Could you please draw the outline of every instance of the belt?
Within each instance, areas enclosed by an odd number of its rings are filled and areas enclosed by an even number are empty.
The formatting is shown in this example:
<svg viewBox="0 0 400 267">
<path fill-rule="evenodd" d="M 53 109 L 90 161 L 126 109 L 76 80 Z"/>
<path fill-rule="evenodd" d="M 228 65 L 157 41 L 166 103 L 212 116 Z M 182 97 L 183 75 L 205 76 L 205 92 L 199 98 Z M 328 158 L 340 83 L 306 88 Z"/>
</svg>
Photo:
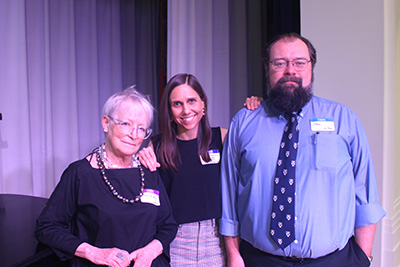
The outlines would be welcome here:
<svg viewBox="0 0 400 267">
<path fill-rule="evenodd" d="M 313 258 L 302 258 L 294 256 L 283 256 L 275 255 L 267 253 L 265 253 L 280 259 L 284 261 L 291 262 L 298 262 L 311 261 L 316 260 Z M 338 249 L 333 252 L 321 257 L 325 257 L 330 255 L 338 251 Z"/>
<path fill-rule="evenodd" d="M 306 260 L 310 260 L 310 258 L 303 258 L 292 256 L 282 256 L 270 254 L 272 256 L 280 259 L 284 261 L 291 262 L 302 262 Z"/>
</svg>

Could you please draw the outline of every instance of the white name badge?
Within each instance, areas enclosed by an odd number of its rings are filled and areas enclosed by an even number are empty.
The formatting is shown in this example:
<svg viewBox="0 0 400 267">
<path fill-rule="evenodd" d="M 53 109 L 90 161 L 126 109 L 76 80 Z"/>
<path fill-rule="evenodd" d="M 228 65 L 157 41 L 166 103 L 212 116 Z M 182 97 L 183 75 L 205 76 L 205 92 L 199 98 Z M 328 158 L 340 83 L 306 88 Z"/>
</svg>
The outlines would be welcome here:
<svg viewBox="0 0 400 267">
<path fill-rule="evenodd" d="M 152 204 L 156 206 L 160 206 L 159 193 L 159 191 L 151 189 L 144 189 L 143 194 L 140 199 L 142 203 L 147 203 Z"/>
<path fill-rule="evenodd" d="M 312 118 L 314 119 L 310 119 L 311 129 L 311 130 L 316 132 L 329 131 L 335 131 L 335 126 L 334 121 L 333 119 L 325 118 Z"/>
<path fill-rule="evenodd" d="M 200 158 L 202 165 L 214 164 L 218 164 L 220 161 L 220 153 L 218 149 L 213 149 L 208 151 L 209 154 L 211 159 L 209 162 L 205 162 L 202 158 L 200 155 Z"/>
</svg>

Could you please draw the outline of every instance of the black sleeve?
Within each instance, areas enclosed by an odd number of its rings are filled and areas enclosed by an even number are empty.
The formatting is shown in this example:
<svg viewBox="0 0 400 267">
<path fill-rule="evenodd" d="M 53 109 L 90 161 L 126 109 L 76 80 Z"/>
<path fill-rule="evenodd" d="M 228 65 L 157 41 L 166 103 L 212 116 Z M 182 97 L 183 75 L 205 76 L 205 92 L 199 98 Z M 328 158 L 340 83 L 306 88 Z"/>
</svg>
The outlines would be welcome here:
<svg viewBox="0 0 400 267">
<path fill-rule="evenodd" d="M 38 240 L 40 242 L 50 247 L 61 260 L 72 259 L 77 248 L 82 242 L 80 239 L 72 234 L 71 225 L 76 209 L 76 202 L 78 189 L 77 174 L 76 168 L 71 164 L 63 173 L 60 181 L 48 201 L 45 207 L 39 216 L 36 222 L 35 236 Z"/>
<path fill-rule="evenodd" d="M 169 199 L 166 191 L 158 173 L 157 174 L 157 178 L 159 182 L 160 198 L 160 208 L 158 209 L 157 220 L 157 232 L 155 238 L 161 242 L 163 246 L 164 253 L 169 257 L 169 245 L 175 237 L 177 230 L 177 224 L 173 216 L 171 207 Z"/>
</svg>

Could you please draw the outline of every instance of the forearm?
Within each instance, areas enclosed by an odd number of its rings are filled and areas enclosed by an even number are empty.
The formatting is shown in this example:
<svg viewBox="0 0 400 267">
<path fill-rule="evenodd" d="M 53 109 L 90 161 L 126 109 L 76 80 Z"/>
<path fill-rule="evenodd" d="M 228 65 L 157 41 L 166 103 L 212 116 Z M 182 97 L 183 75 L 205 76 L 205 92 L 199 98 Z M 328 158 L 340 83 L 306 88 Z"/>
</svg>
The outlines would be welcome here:
<svg viewBox="0 0 400 267">
<path fill-rule="evenodd" d="M 240 237 L 238 236 L 230 237 L 232 236 L 224 236 L 225 242 L 226 251 L 228 263 L 228 267 L 231 267 L 244 266 L 244 263 L 239 251 L 239 249 Z"/>
<path fill-rule="evenodd" d="M 144 247 L 149 250 L 151 252 L 153 259 L 157 258 L 163 251 L 163 247 L 161 242 L 159 240 L 155 239 L 153 239 L 149 244 Z"/>
<path fill-rule="evenodd" d="M 369 225 L 355 228 L 355 240 L 358 245 L 364 252 L 368 257 L 370 257 L 372 252 L 373 241 L 376 228 L 376 224 L 373 224 Z"/>
<path fill-rule="evenodd" d="M 133 266 L 151 266 L 152 263 L 154 259 L 158 257 L 163 251 L 162 243 L 158 240 L 157 239 L 153 239 L 153 241 L 152 241 L 144 247 L 134 251 L 130 254 L 130 258 L 135 262 Z"/>
<path fill-rule="evenodd" d="M 85 259 L 89 259 L 90 256 L 96 248 L 93 246 L 85 242 L 81 244 L 80 244 L 76 250 L 74 255 L 78 257 L 85 258 Z"/>
<path fill-rule="evenodd" d="M 99 260 L 104 260 L 104 255 L 102 252 L 99 248 L 89 244 L 85 242 L 82 242 L 77 248 L 74 254 L 77 257 L 83 258 L 88 260 L 94 263 L 98 263 Z"/>
</svg>

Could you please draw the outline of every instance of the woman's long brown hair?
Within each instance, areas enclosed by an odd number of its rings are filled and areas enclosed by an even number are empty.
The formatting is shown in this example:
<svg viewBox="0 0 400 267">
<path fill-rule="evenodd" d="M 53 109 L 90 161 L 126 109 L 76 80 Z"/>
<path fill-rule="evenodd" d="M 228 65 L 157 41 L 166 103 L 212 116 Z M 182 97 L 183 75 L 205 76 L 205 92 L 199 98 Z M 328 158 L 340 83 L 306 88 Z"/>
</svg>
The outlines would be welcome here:
<svg viewBox="0 0 400 267">
<path fill-rule="evenodd" d="M 208 151 L 212 136 L 212 133 L 207 113 L 207 97 L 201 85 L 196 77 L 190 74 L 185 74 L 181 73 L 176 75 L 170 79 L 166 86 L 161 100 L 159 113 L 160 117 L 160 121 L 161 139 L 158 147 L 155 147 L 157 157 L 163 169 L 172 170 L 178 170 L 181 160 L 177 144 L 176 135 L 177 137 L 177 124 L 171 119 L 172 117 L 169 97 L 174 88 L 183 84 L 189 85 L 192 89 L 196 91 L 204 103 L 205 113 L 199 123 L 197 138 L 198 153 L 206 163 L 211 160 Z"/>
</svg>

